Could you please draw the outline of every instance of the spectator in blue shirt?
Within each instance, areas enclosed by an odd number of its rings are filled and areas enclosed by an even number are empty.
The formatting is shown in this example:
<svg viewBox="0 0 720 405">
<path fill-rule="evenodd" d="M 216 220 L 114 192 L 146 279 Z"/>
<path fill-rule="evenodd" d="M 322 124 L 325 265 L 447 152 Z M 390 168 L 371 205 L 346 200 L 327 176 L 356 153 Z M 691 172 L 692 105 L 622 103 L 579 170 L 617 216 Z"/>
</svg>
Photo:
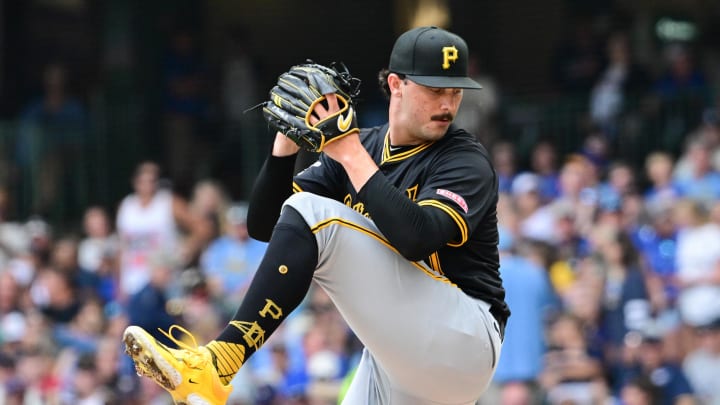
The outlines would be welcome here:
<svg viewBox="0 0 720 405">
<path fill-rule="evenodd" d="M 707 81 L 703 73 L 697 66 L 692 55 L 688 49 L 682 45 L 675 44 L 668 47 L 665 51 L 665 55 L 668 62 L 667 68 L 663 75 L 655 82 L 654 87 L 655 92 L 664 100 L 671 100 L 696 93 L 701 94 L 705 92 L 707 87 Z"/>
<path fill-rule="evenodd" d="M 201 268 L 206 278 L 210 292 L 232 316 L 265 253 L 266 243 L 258 241 L 249 237 L 246 224 L 247 214 L 247 206 L 243 204 L 236 204 L 228 209 L 223 222 L 220 226 L 223 230 L 223 235 L 211 242 L 200 258 Z"/>
<path fill-rule="evenodd" d="M 492 150 L 493 163 L 495 167 L 498 178 L 498 187 L 500 193 L 510 193 L 511 191 L 512 182 L 516 174 L 517 167 L 515 146 L 510 141 L 499 141 L 493 145 Z"/>
<path fill-rule="evenodd" d="M 632 236 L 633 241 L 639 252 L 642 263 L 651 285 L 658 284 L 661 290 L 665 307 L 673 306 L 678 293 L 678 289 L 673 280 L 676 272 L 676 264 L 677 232 L 670 207 L 650 211 L 651 221 L 635 230 Z"/>
<path fill-rule="evenodd" d="M 499 248 L 500 252 L 500 271 L 506 291 L 506 300 L 514 313 L 506 328 L 503 347 L 494 379 L 494 383 L 504 386 L 501 390 L 511 385 L 515 388 L 517 384 L 523 385 L 529 396 L 534 383 L 542 369 L 545 344 L 543 339 L 546 315 L 557 302 L 545 269 L 527 259 L 512 252 L 514 242 L 511 234 L 501 227 Z"/>
<path fill-rule="evenodd" d="M 532 170 L 540 179 L 539 191 L 542 202 L 547 203 L 558 197 L 560 194 L 559 175 L 557 155 L 557 151 L 555 146 L 550 140 L 546 139 L 540 141 L 533 146 L 530 158 L 530 165 Z"/>
<path fill-rule="evenodd" d="M 683 177 L 678 179 L 678 188 L 682 197 L 698 200 L 707 203 L 711 203 L 720 198 L 720 173 L 714 170 L 711 163 L 711 155 L 712 151 L 707 140 L 698 136 L 690 141 L 687 147 L 687 153 L 690 164 L 690 172 L 688 177 Z"/>
<path fill-rule="evenodd" d="M 150 280 L 141 290 L 131 296 L 128 302 L 127 312 L 129 324 L 139 325 L 153 335 L 154 338 L 171 347 L 175 347 L 174 343 L 158 331 L 158 329 L 167 330 L 179 321 L 168 311 L 169 292 L 175 271 L 172 261 L 163 255 L 159 255 L 153 259 Z"/>
<path fill-rule="evenodd" d="M 645 172 L 650 184 L 644 195 L 645 202 L 649 209 L 653 209 L 670 204 L 676 201 L 680 198 L 680 190 L 673 178 L 674 163 L 672 157 L 669 153 L 658 151 L 649 154 L 645 161 Z"/>
<path fill-rule="evenodd" d="M 641 341 L 637 353 L 636 363 L 624 370 L 624 386 L 636 379 L 642 377 L 649 379 L 656 388 L 661 392 L 659 405 L 692 405 L 696 403 L 692 388 L 680 366 L 666 360 L 663 355 L 662 334 L 657 328 L 649 326 L 640 332 Z"/>
<path fill-rule="evenodd" d="M 20 113 L 17 130 L 18 131 L 14 157 L 21 176 L 19 184 L 23 187 L 26 199 L 22 203 L 30 205 L 33 211 L 48 216 L 54 214 L 53 219 L 59 220 L 70 213 L 73 205 L 81 203 L 81 198 L 88 192 L 87 183 L 87 168 L 81 164 L 85 162 L 83 149 L 88 139 L 88 113 L 81 99 L 72 95 L 68 83 L 68 70 L 65 64 L 58 61 L 47 64 L 43 69 L 42 84 L 42 94 L 37 98 L 32 100 Z"/>
<path fill-rule="evenodd" d="M 628 332 L 640 330 L 650 318 L 651 310 L 644 278 L 638 266 L 637 253 L 628 235 L 619 228 L 605 226 L 595 228 L 593 239 L 594 247 L 596 253 L 585 261 L 586 271 L 598 275 L 601 281 L 599 294 L 599 316 L 598 325 L 604 348 L 605 364 L 610 372 L 611 383 L 618 383 L 623 357 L 623 348 Z"/>
</svg>

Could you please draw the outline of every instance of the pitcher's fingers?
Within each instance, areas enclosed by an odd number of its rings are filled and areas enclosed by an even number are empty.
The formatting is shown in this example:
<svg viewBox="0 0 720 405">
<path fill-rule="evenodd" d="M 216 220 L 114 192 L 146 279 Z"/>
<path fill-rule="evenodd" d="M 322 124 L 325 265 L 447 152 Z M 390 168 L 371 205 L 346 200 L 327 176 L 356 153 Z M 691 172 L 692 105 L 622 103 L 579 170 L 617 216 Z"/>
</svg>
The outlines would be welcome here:
<svg viewBox="0 0 720 405">
<path fill-rule="evenodd" d="M 317 102 L 313 110 L 313 115 L 315 115 L 321 119 L 328 115 L 329 115 L 328 109 L 326 109 L 322 102 Z"/>
<path fill-rule="evenodd" d="M 326 94 L 325 96 L 327 100 L 329 108 L 329 110 L 331 113 L 339 111 L 340 109 L 337 97 L 338 96 L 334 93 L 330 94 Z"/>
</svg>

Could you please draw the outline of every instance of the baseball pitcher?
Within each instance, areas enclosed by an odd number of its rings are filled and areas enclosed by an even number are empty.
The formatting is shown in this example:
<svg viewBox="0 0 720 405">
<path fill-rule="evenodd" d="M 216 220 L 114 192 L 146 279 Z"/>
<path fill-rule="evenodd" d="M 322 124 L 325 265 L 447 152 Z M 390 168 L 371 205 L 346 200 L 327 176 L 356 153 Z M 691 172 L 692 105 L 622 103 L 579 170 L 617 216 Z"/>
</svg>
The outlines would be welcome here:
<svg viewBox="0 0 720 405">
<path fill-rule="evenodd" d="M 280 76 L 263 108 L 263 117 L 278 131 L 270 154 L 257 179 L 250 203 L 248 226 L 252 237 L 269 241 L 267 252 L 237 313 L 216 339 L 200 347 L 183 327 L 175 326 L 165 333 L 178 343 L 178 348 L 165 347 L 140 327 L 129 326 L 123 334 L 127 352 L 134 360 L 138 373 L 150 377 L 170 392 L 177 404 L 224 404 L 231 391 L 230 381 L 246 361 L 301 302 L 314 279 L 327 293 L 366 349 L 343 403 L 357 405 L 474 404 L 486 388 L 498 363 L 508 311 L 499 274 L 497 217 L 498 179 L 485 148 L 470 134 L 452 124 L 465 90 L 481 87 L 467 76 L 468 47 L 461 37 L 437 27 L 419 27 L 400 35 L 392 50 L 388 67 L 379 73 L 380 84 L 389 98 L 389 123 L 378 127 L 358 129 L 354 102 L 360 82 L 341 64 L 325 66 L 309 63 L 295 66 Z M 294 160 L 300 148 L 322 152 L 318 161 L 293 177 Z"/>
</svg>

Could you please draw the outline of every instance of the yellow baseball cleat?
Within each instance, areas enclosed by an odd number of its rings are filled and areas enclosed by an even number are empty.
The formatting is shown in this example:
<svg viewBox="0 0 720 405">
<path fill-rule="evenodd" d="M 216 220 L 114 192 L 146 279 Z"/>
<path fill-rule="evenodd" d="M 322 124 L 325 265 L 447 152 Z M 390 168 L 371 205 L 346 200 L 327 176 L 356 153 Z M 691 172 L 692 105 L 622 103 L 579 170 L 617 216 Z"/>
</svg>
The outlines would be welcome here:
<svg viewBox="0 0 720 405">
<path fill-rule="evenodd" d="M 133 359 L 138 375 L 149 377 L 169 392 L 176 404 L 197 405 L 224 405 L 232 390 L 232 386 L 222 384 L 212 360 L 212 356 L 208 349 L 202 346 L 198 346 L 193 336 L 186 329 L 174 324 L 167 332 L 159 330 L 176 344 L 181 349 L 173 349 L 157 341 L 143 329 L 137 326 L 130 326 L 126 328 L 123 338 L 126 353 Z M 172 336 L 174 328 L 185 334 L 192 340 L 192 346 Z"/>
</svg>

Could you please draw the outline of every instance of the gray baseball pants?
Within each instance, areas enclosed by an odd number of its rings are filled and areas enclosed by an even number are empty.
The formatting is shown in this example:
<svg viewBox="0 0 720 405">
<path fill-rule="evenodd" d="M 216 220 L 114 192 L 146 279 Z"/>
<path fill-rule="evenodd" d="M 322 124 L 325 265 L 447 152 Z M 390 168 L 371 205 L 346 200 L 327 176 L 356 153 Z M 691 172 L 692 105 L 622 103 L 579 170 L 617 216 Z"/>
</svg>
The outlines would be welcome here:
<svg viewBox="0 0 720 405">
<path fill-rule="evenodd" d="M 446 278 L 437 274 L 423 263 L 410 262 L 391 247 L 371 220 L 347 206 L 334 200 L 304 192 L 292 195 L 285 203 L 299 212 L 316 236 L 318 248 L 318 266 L 313 278 L 327 293 L 343 317 L 365 347 L 357 372 L 343 401 L 343 405 L 409 405 L 438 404 L 455 405 L 474 404 L 488 386 L 500 355 L 501 343 L 498 325 L 489 311 L 489 304 L 468 296 Z"/>
</svg>

